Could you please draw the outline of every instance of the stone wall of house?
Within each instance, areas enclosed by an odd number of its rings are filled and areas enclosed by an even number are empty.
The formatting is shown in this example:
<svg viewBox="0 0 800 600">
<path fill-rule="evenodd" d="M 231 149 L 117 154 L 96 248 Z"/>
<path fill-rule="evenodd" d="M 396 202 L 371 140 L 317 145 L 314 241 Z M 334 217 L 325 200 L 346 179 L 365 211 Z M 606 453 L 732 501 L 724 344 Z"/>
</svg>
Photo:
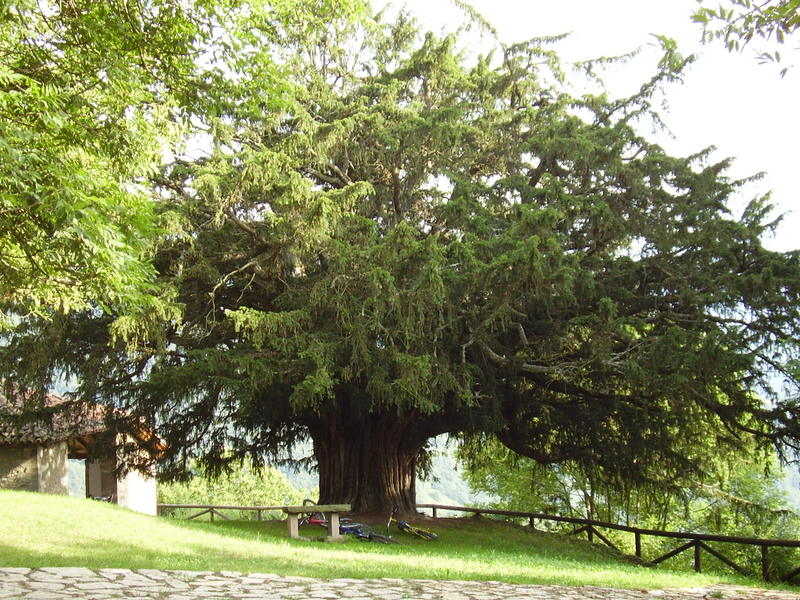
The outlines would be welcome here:
<svg viewBox="0 0 800 600">
<path fill-rule="evenodd" d="M 60 442 L 45 446 L 37 446 L 36 451 L 38 478 L 38 492 L 63 495 L 69 495 L 68 451 L 67 442 Z"/>
<path fill-rule="evenodd" d="M 33 447 L 0 447 L 0 489 L 11 489 L 31 491 L 38 491 L 38 483 L 37 450 Z"/>
<path fill-rule="evenodd" d="M 46 446 L 8 447 L 0 447 L 0 488 L 42 492 L 44 493 L 68 495 L 68 487 L 67 443 L 61 442 Z"/>
<path fill-rule="evenodd" d="M 14 489 L 64 495 L 69 495 L 69 474 L 68 445 L 65 441 L 47 446 L 10 447 L 0 446 L 0 489 Z M 155 478 L 134 470 L 118 481 L 114 478 L 114 460 L 103 459 L 85 461 L 86 492 L 88 496 L 99 497 L 109 497 L 119 505 L 146 514 L 157 515 L 157 495 Z"/>
</svg>

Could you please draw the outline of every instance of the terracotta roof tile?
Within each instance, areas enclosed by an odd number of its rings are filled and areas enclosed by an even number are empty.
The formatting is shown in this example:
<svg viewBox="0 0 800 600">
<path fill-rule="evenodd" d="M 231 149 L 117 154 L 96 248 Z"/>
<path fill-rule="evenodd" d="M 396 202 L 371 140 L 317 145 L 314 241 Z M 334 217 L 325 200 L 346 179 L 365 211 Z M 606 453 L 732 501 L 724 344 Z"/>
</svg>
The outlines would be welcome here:
<svg viewBox="0 0 800 600">
<path fill-rule="evenodd" d="M 48 395 L 37 408 L 42 415 L 40 419 L 33 416 L 22 417 L 22 408 L 28 398 L 23 394 L 17 394 L 10 400 L 0 392 L 0 446 L 37 445 L 44 445 L 69 439 L 104 432 L 107 428 L 104 423 L 104 409 L 98 406 L 89 408 L 69 401 L 56 395 Z"/>
</svg>

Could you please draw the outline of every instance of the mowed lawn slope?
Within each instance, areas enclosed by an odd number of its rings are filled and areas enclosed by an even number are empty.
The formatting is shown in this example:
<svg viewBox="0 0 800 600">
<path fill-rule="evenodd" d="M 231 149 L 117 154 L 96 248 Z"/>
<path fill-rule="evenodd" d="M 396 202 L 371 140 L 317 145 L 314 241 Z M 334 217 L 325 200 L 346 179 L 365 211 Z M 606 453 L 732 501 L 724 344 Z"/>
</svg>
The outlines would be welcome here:
<svg viewBox="0 0 800 600">
<path fill-rule="evenodd" d="M 384 545 L 353 540 L 338 544 L 288 539 L 285 523 L 277 521 L 200 523 L 140 515 L 110 504 L 88 500 L 22 492 L 0 491 L 0 566 L 15 567 L 85 566 L 91 568 L 139 568 L 256 572 L 325 578 L 379 578 L 495 580 L 517 583 L 583 585 L 644 589 L 701 586 L 715 583 L 760 584 L 731 576 L 699 575 L 637 565 L 603 547 L 572 538 L 532 532 L 517 526 L 492 521 L 471 519 L 445 520 L 430 526 L 440 534 L 440 542 L 428 542 L 396 533 L 404 545 Z M 311 529 L 306 534 L 317 535 L 319 530 Z"/>
</svg>

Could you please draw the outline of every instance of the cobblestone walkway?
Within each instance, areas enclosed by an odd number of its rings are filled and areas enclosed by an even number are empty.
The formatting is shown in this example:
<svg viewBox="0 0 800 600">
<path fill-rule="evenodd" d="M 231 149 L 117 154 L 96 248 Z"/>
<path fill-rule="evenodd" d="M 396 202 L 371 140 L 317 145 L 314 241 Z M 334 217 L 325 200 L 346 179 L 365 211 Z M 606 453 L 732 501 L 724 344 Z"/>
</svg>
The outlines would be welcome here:
<svg viewBox="0 0 800 600">
<path fill-rule="evenodd" d="M 733 588 L 724 586 L 700 589 L 664 590 L 620 590 L 591 587 L 567 587 L 505 584 L 496 582 L 469 582 L 385 579 L 369 580 L 334 579 L 328 580 L 260 574 L 144 570 L 67 568 L 0 568 L 0 599 L 29 600 L 110 600 L 118 598 L 137 600 L 203 600 L 207 599 L 236 600 L 252 599 L 289 600 L 311 599 L 328 600 L 603 600 L 611 599 L 642 600 L 649 598 L 664 600 L 713 599 L 746 600 L 800 600 L 800 594 L 773 591 Z"/>
</svg>

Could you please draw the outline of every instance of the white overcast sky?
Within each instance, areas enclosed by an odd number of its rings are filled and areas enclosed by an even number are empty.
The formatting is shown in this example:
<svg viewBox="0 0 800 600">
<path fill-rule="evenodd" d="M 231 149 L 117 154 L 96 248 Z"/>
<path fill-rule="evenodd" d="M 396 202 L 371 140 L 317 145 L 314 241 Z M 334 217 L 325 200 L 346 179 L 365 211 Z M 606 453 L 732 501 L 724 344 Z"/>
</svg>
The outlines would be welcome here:
<svg viewBox="0 0 800 600">
<path fill-rule="evenodd" d="M 736 161 L 729 173 L 732 177 L 744 177 L 764 170 L 768 176 L 746 190 L 747 197 L 772 191 L 772 201 L 779 213 L 788 213 L 775 238 L 765 240 L 766 246 L 778 250 L 800 249 L 800 210 L 798 180 L 800 166 L 796 149 L 800 139 L 800 49 L 793 49 L 799 42 L 780 48 L 786 62 L 798 65 L 781 80 L 778 68 L 771 65 L 759 65 L 751 48 L 740 54 L 728 53 L 720 44 L 700 45 L 701 28 L 691 21 L 691 14 L 697 5 L 696 0 L 471 0 L 471 4 L 494 25 L 503 41 L 508 43 L 540 36 L 571 32 L 570 37 L 556 47 L 562 58 L 568 61 L 623 54 L 640 47 L 643 51 L 633 64 L 607 72 L 608 89 L 630 94 L 652 71 L 659 55 L 651 34 L 661 34 L 675 38 L 683 54 L 698 54 L 698 59 L 691 67 L 683 83 L 670 86 L 667 91 L 669 108 L 663 117 L 674 137 L 660 135 L 657 140 L 672 154 L 686 155 L 711 145 L 719 148 L 715 158 L 734 157 Z M 438 32 L 444 28 L 451 29 L 465 19 L 449 0 L 394 0 L 391 7 L 406 6 L 426 28 Z M 383 0 L 373 0 L 373 7 L 383 6 Z M 743 197 L 731 209 L 741 209 Z"/>
</svg>

